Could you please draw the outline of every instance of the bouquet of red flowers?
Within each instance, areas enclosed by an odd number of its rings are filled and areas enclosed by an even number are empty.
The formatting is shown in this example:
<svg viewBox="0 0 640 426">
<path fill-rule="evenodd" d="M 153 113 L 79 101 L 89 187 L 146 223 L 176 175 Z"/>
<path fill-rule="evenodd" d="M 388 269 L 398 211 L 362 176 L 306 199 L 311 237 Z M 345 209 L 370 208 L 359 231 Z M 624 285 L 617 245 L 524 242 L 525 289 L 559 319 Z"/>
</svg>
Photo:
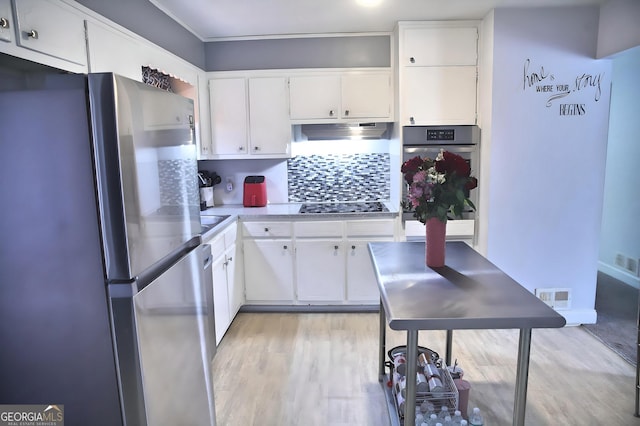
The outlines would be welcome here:
<svg viewBox="0 0 640 426">
<path fill-rule="evenodd" d="M 462 157 L 448 151 L 441 151 L 435 160 L 426 157 L 422 158 L 418 156 L 406 161 L 401 168 L 405 181 L 408 186 L 407 199 L 402 201 L 403 208 L 414 212 L 414 217 L 424 224 L 430 218 L 436 217 L 444 223 L 450 215 L 459 218 L 466 204 L 475 211 L 475 207 L 469 198 L 469 191 L 477 187 L 477 179 L 471 176 L 470 166 Z"/>
</svg>

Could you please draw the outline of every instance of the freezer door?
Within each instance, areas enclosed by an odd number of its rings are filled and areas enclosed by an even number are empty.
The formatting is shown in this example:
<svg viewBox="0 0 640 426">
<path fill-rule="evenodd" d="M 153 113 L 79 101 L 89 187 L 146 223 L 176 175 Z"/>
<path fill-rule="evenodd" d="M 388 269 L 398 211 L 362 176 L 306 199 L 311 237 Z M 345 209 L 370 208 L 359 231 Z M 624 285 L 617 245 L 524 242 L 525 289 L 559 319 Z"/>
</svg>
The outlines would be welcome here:
<svg viewBox="0 0 640 426">
<path fill-rule="evenodd" d="M 212 379 L 210 370 L 208 345 L 211 338 L 207 322 L 209 314 L 203 286 L 203 276 L 202 253 L 197 248 L 133 297 L 134 312 L 147 424 L 152 425 L 215 425 L 215 417 Z"/>
<path fill-rule="evenodd" d="M 168 256 L 175 256 L 184 244 L 200 233 L 196 148 L 194 140 L 193 100 L 109 73 L 89 75 L 89 92 L 93 129 L 93 136 L 100 211 L 107 272 L 109 282 L 130 280 Z"/>
</svg>

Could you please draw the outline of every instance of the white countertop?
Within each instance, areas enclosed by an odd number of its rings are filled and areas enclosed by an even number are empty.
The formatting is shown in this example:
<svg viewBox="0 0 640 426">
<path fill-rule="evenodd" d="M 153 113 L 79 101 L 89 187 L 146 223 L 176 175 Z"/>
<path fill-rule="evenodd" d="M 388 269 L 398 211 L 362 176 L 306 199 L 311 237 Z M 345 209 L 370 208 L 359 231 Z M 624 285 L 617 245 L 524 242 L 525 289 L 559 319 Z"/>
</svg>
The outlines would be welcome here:
<svg viewBox="0 0 640 426">
<path fill-rule="evenodd" d="M 270 218 L 290 218 L 294 216 L 308 218 L 323 218 L 329 220 L 333 219 L 338 220 L 387 217 L 392 218 L 397 217 L 398 213 L 398 208 L 390 205 L 390 203 L 384 203 L 389 212 L 368 212 L 346 213 L 298 213 L 303 203 L 283 203 L 281 204 L 269 204 L 264 207 L 245 207 L 241 204 L 235 205 L 224 205 L 212 207 L 200 212 L 202 216 L 234 215 L 244 220 L 260 220 Z"/>
</svg>

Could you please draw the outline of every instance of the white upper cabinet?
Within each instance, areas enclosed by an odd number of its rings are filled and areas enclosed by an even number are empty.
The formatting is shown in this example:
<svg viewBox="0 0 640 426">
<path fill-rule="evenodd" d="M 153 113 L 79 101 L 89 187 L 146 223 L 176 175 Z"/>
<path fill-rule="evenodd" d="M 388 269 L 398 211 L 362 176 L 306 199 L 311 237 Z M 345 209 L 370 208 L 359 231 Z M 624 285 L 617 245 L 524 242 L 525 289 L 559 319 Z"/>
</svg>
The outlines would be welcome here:
<svg viewBox="0 0 640 426">
<path fill-rule="evenodd" d="M 364 118 L 387 119 L 391 117 L 392 100 L 393 96 L 391 82 L 391 75 L 386 73 L 361 73 L 355 74 L 343 75 L 341 80 L 342 100 L 342 108 L 341 113 L 343 118 Z"/>
<path fill-rule="evenodd" d="M 89 64 L 90 72 L 113 72 L 118 74 L 138 81 L 142 81 L 142 65 L 139 58 L 142 47 L 138 41 L 132 37 L 126 34 L 104 24 L 87 20 L 87 33 Z"/>
<path fill-rule="evenodd" d="M 212 155 L 246 155 L 248 148 L 248 137 L 247 133 L 248 127 L 247 104 L 247 84 L 245 78 L 224 78 L 209 80 L 211 124 L 212 132 Z"/>
<path fill-rule="evenodd" d="M 281 158 L 290 156 L 291 128 L 288 115 L 287 81 L 285 77 L 250 77 L 241 76 L 209 79 L 212 143 L 211 158 L 260 158 Z"/>
<path fill-rule="evenodd" d="M 305 122 L 327 122 L 356 120 L 360 121 L 364 119 L 382 121 L 392 121 L 392 111 L 393 93 L 391 81 L 391 73 L 387 71 L 345 71 L 291 76 L 289 80 L 290 112 L 290 119 L 297 124 Z"/>
<path fill-rule="evenodd" d="M 10 0 L 0 0 L 0 41 L 5 42 L 12 42 L 14 38 L 13 20 Z"/>
<path fill-rule="evenodd" d="M 478 33 L 476 28 L 456 28 L 408 28 L 403 31 L 404 52 L 401 59 L 401 66 L 424 66 L 477 65 L 477 43 Z"/>
<path fill-rule="evenodd" d="M 73 72 L 87 72 L 87 58 L 85 44 L 84 16 L 77 10 L 62 2 L 50 0 L 0 0 L 0 51 L 15 56 Z M 11 13 L 12 6 L 14 14 Z"/>
<path fill-rule="evenodd" d="M 339 75 L 316 75 L 312 76 L 301 76 L 291 77 L 289 82 L 290 94 L 290 118 L 293 120 L 316 119 L 336 119 L 339 117 L 341 104 L 340 99 L 341 88 Z"/>
<path fill-rule="evenodd" d="M 399 83 L 400 115 L 399 120 L 402 125 L 476 125 L 477 97 L 477 62 L 478 30 L 475 21 L 453 21 L 445 23 L 434 23 L 402 22 L 398 24 L 399 54 Z"/>
<path fill-rule="evenodd" d="M 292 136 L 288 115 L 287 79 L 283 77 L 258 77 L 249 79 L 249 97 L 250 151 L 252 155 L 288 155 Z"/>
<path fill-rule="evenodd" d="M 404 70 L 404 77 L 405 89 L 401 100 L 402 108 L 402 125 L 440 125 L 475 124 L 476 116 L 476 68 L 467 66 L 449 66 L 447 67 L 411 67 Z"/>
<path fill-rule="evenodd" d="M 142 69 L 146 66 L 163 73 L 170 78 L 172 91 L 194 101 L 194 115 L 196 131 L 196 142 L 198 146 L 198 159 L 205 159 L 209 157 L 210 151 L 209 116 L 208 107 L 209 103 L 200 101 L 208 98 L 207 83 L 204 72 L 180 58 L 166 51 L 158 46 L 115 24 L 99 20 L 92 17 L 87 19 L 86 25 L 87 37 L 87 48 L 89 60 L 89 72 L 112 72 L 140 82 L 144 78 Z"/>
</svg>

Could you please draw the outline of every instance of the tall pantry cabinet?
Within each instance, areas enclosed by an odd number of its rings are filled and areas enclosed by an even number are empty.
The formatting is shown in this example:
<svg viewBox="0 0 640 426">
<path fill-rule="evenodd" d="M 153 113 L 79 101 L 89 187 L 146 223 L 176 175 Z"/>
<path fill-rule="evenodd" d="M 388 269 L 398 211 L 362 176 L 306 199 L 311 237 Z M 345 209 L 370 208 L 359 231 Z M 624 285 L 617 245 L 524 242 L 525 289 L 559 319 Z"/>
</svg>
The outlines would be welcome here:
<svg viewBox="0 0 640 426">
<path fill-rule="evenodd" d="M 398 54 L 399 119 L 401 126 L 414 125 L 476 125 L 477 95 L 478 22 L 474 21 L 453 21 L 451 22 L 399 22 L 397 28 Z"/>
</svg>

